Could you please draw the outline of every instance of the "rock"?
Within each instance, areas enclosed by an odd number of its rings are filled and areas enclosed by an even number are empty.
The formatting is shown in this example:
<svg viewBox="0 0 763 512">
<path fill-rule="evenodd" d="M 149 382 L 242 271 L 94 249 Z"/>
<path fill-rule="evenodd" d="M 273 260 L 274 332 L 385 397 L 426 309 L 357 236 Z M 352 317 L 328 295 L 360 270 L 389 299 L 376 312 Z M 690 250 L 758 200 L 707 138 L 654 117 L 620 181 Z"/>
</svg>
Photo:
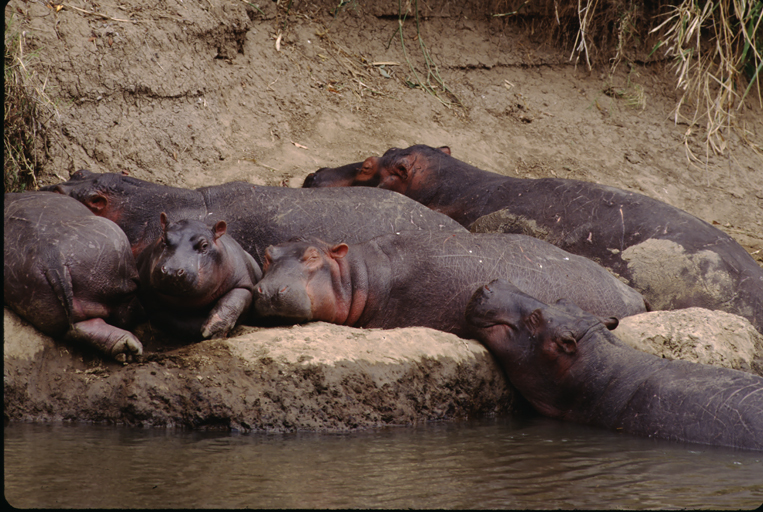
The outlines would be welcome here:
<svg viewBox="0 0 763 512">
<path fill-rule="evenodd" d="M 5 420 L 46 421 L 70 420 L 148 426 L 280 431 L 300 430 L 337 431 L 388 425 L 407 425 L 436 420 L 506 413 L 512 409 L 515 395 L 489 353 L 479 343 L 427 328 L 384 330 L 363 330 L 322 323 L 276 328 L 239 327 L 229 339 L 210 340 L 161 352 L 148 352 L 141 363 L 121 365 L 46 337 L 5 308 L 4 323 Z"/>
<path fill-rule="evenodd" d="M 635 348 L 655 355 L 670 359 L 682 359 L 699 363 L 710 364 L 745 371 L 763 376 L 763 336 L 743 317 L 720 311 L 713 311 L 700 308 L 690 308 L 670 311 L 655 311 L 623 318 L 614 332 L 622 341 Z"/>
<path fill-rule="evenodd" d="M 206 341 L 170 349 L 151 349 L 150 334 L 138 333 L 147 349 L 143 362 L 123 365 L 45 336 L 6 308 L 4 315 L 4 412 L 6 420 L 99 422 L 137 426 L 234 429 L 283 432 L 297 430 L 333 432 L 389 425 L 409 425 L 429 421 L 509 413 L 520 405 L 501 370 L 484 347 L 477 342 L 427 328 L 413 328 L 386 330 L 351 328 L 319 322 L 291 327 L 266 328 L 238 327 L 228 339 Z M 683 310 L 650 312 L 622 319 L 614 333 L 627 344 L 653 354 L 742 370 L 763 375 L 763 338 L 746 319 L 728 313 L 692 308 Z"/>
</svg>

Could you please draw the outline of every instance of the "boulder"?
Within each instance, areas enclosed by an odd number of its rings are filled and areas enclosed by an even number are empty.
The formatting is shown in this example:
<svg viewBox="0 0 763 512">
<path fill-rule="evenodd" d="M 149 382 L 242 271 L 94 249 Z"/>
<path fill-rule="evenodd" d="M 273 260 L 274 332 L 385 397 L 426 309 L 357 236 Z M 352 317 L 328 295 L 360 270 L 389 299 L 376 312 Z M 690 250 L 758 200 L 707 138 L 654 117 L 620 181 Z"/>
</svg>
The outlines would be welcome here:
<svg viewBox="0 0 763 512">
<path fill-rule="evenodd" d="M 137 332 L 147 350 L 141 363 L 118 364 L 86 349 L 55 341 L 44 335 L 6 308 L 4 316 L 4 412 L 6 421 L 79 421 L 144 426 L 268 431 L 281 432 L 297 430 L 339 432 L 368 427 L 417 424 L 430 421 L 510 413 L 523 405 L 486 349 L 477 342 L 427 328 L 412 328 L 387 330 L 350 328 L 321 322 L 276 328 L 238 327 L 229 338 L 183 345 L 160 338 L 145 325 Z M 727 367 L 763 375 L 763 338 L 746 319 L 728 313 L 692 308 L 683 310 L 650 312 L 622 319 L 614 333 L 627 344 L 655 355 Z"/>
<path fill-rule="evenodd" d="M 515 395 L 489 353 L 477 342 L 426 328 L 383 330 L 363 330 L 322 323 L 273 328 L 238 327 L 231 337 L 152 351 L 151 330 L 138 334 L 148 350 L 142 362 L 124 365 L 99 358 L 97 354 L 56 341 L 40 333 L 6 308 L 4 319 L 5 420 L 46 421 L 81 421 L 144 426 L 236 429 L 284 432 L 293 430 L 338 431 L 389 425 L 410 425 L 428 421 L 508 413 L 515 403 Z"/>
<path fill-rule="evenodd" d="M 763 337 L 746 318 L 721 311 L 714 311 L 701 308 L 689 308 L 680 310 L 648 312 L 621 319 L 617 328 L 613 331 L 622 341 L 635 348 L 667 359 L 681 359 L 699 363 L 720 366 L 757 374 L 763 376 Z"/>
</svg>

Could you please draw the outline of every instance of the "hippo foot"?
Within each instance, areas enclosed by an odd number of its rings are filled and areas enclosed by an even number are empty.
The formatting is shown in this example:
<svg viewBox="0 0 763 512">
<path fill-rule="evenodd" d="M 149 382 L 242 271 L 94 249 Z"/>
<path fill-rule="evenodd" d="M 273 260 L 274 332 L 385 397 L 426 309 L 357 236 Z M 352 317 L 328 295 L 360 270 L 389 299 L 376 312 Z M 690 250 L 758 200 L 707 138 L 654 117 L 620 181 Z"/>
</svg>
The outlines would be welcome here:
<svg viewBox="0 0 763 512">
<path fill-rule="evenodd" d="M 215 314 L 214 314 L 202 325 L 201 333 L 204 339 L 215 339 L 227 337 L 228 333 L 235 325 L 235 321 L 231 322 Z"/>
<path fill-rule="evenodd" d="M 108 324 L 102 318 L 95 318 L 73 324 L 65 337 L 66 339 L 85 343 L 120 362 L 136 361 L 143 353 L 142 343 L 130 332 Z"/>
</svg>

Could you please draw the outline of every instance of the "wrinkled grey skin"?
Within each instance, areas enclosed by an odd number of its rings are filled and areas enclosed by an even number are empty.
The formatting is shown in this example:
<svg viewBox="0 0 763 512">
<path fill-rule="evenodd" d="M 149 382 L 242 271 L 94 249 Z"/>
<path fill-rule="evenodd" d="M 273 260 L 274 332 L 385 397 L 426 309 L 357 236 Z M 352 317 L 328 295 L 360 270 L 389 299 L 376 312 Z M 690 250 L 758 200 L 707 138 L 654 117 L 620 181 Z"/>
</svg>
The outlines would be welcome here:
<svg viewBox="0 0 763 512">
<path fill-rule="evenodd" d="M 381 234 L 406 230 L 467 231 L 455 221 L 399 194 L 379 189 L 294 189 L 282 187 L 255 186 L 244 182 L 234 182 L 192 190 L 160 185 L 115 173 L 95 173 L 80 169 L 66 182 L 43 188 L 78 199 L 96 214 L 113 220 L 127 235 L 136 256 L 161 236 L 159 216 L 163 210 L 173 219 L 196 219 L 211 225 L 220 220 L 226 221 L 228 233 L 261 265 L 266 247 L 301 236 L 312 236 L 350 243 L 364 241 Z"/>
<path fill-rule="evenodd" d="M 369 157 L 361 165 L 353 164 L 332 169 L 322 169 L 305 179 L 305 187 L 369 186 L 396 191 L 454 219 L 474 233 L 514 233 L 534 236 L 572 253 L 592 259 L 625 279 L 628 284 L 643 294 L 653 309 L 670 310 L 692 307 L 720 310 L 746 317 L 763 334 L 763 269 L 739 243 L 720 229 L 664 202 L 630 191 L 583 181 L 556 178 L 520 179 L 484 171 L 452 157 L 449 148 L 415 145 L 408 148 L 390 148 L 382 157 Z"/>
<path fill-rule="evenodd" d="M 70 198 L 47 192 L 5 193 L 4 202 L 4 303 L 45 334 L 87 344 L 104 354 L 121 361 L 130 360 L 142 354 L 142 344 L 128 329 L 141 319 L 142 311 L 137 299 L 138 275 L 128 240 L 122 231 L 111 221 L 97 217 L 81 204 Z"/>
<path fill-rule="evenodd" d="M 165 213 L 160 213 L 160 224 L 163 229 L 162 236 L 139 255 L 137 262 L 140 275 L 140 298 L 152 320 L 177 335 L 183 335 L 192 339 L 225 337 L 240 319 L 246 320 L 251 304 L 254 285 L 262 276 L 261 268 L 226 231 L 227 227 L 225 221 L 219 221 L 211 228 L 199 220 L 187 219 L 170 222 Z"/>
<path fill-rule="evenodd" d="M 542 241 L 522 235 L 450 234 L 423 232 L 403 232 L 397 234 L 384 235 L 360 244 L 332 246 L 316 239 L 286 243 L 268 249 L 263 269 L 264 276 L 255 289 L 255 309 L 260 316 L 275 316 L 295 322 L 318 320 L 358 327 L 392 328 L 414 326 L 430 327 L 462 336 L 466 335 L 463 311 L 474 289 L 498 277 L 510 279 L 527 292 L 549 301 L 565 297 L 575 300 L 594 313 L 610 316 L 628 316 L 646 311 L 643 298 L 592 261 L 568 253 Z"/>
<path fill-rule="evenodd" d="M 513 385 L 539 412 L 547 416 L 643 436 L 763 451 L 763 378 L 745 372 L 685 361 L 664 359 L 630 348 L 606 329 L 616 327 L 616 321 L 602 321 L 568 301 L 547 305 L 524 293 L 508 282 L 499 280 L 488 284 L 475 292 L 466 309 L 466 318 L 472 327 L 471 334 L 482 342 L 499 361 Z"/>
</svg>

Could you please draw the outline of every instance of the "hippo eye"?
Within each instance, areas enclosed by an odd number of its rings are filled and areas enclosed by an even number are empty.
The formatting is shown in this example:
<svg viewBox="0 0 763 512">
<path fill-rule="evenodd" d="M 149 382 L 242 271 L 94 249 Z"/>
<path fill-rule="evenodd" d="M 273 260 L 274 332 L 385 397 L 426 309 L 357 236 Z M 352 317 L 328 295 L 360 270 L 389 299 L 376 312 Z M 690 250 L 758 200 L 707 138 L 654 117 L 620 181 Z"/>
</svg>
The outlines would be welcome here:
<svg viewBox="0 0 763 512">
<path fill-rule="evenodd" d="M 198 249 L 202 252 L 206 252 L 209 246 L 209 244 L 207 240 L 201 240 L 199 244 L 198 245 Z"/>
</svg>

